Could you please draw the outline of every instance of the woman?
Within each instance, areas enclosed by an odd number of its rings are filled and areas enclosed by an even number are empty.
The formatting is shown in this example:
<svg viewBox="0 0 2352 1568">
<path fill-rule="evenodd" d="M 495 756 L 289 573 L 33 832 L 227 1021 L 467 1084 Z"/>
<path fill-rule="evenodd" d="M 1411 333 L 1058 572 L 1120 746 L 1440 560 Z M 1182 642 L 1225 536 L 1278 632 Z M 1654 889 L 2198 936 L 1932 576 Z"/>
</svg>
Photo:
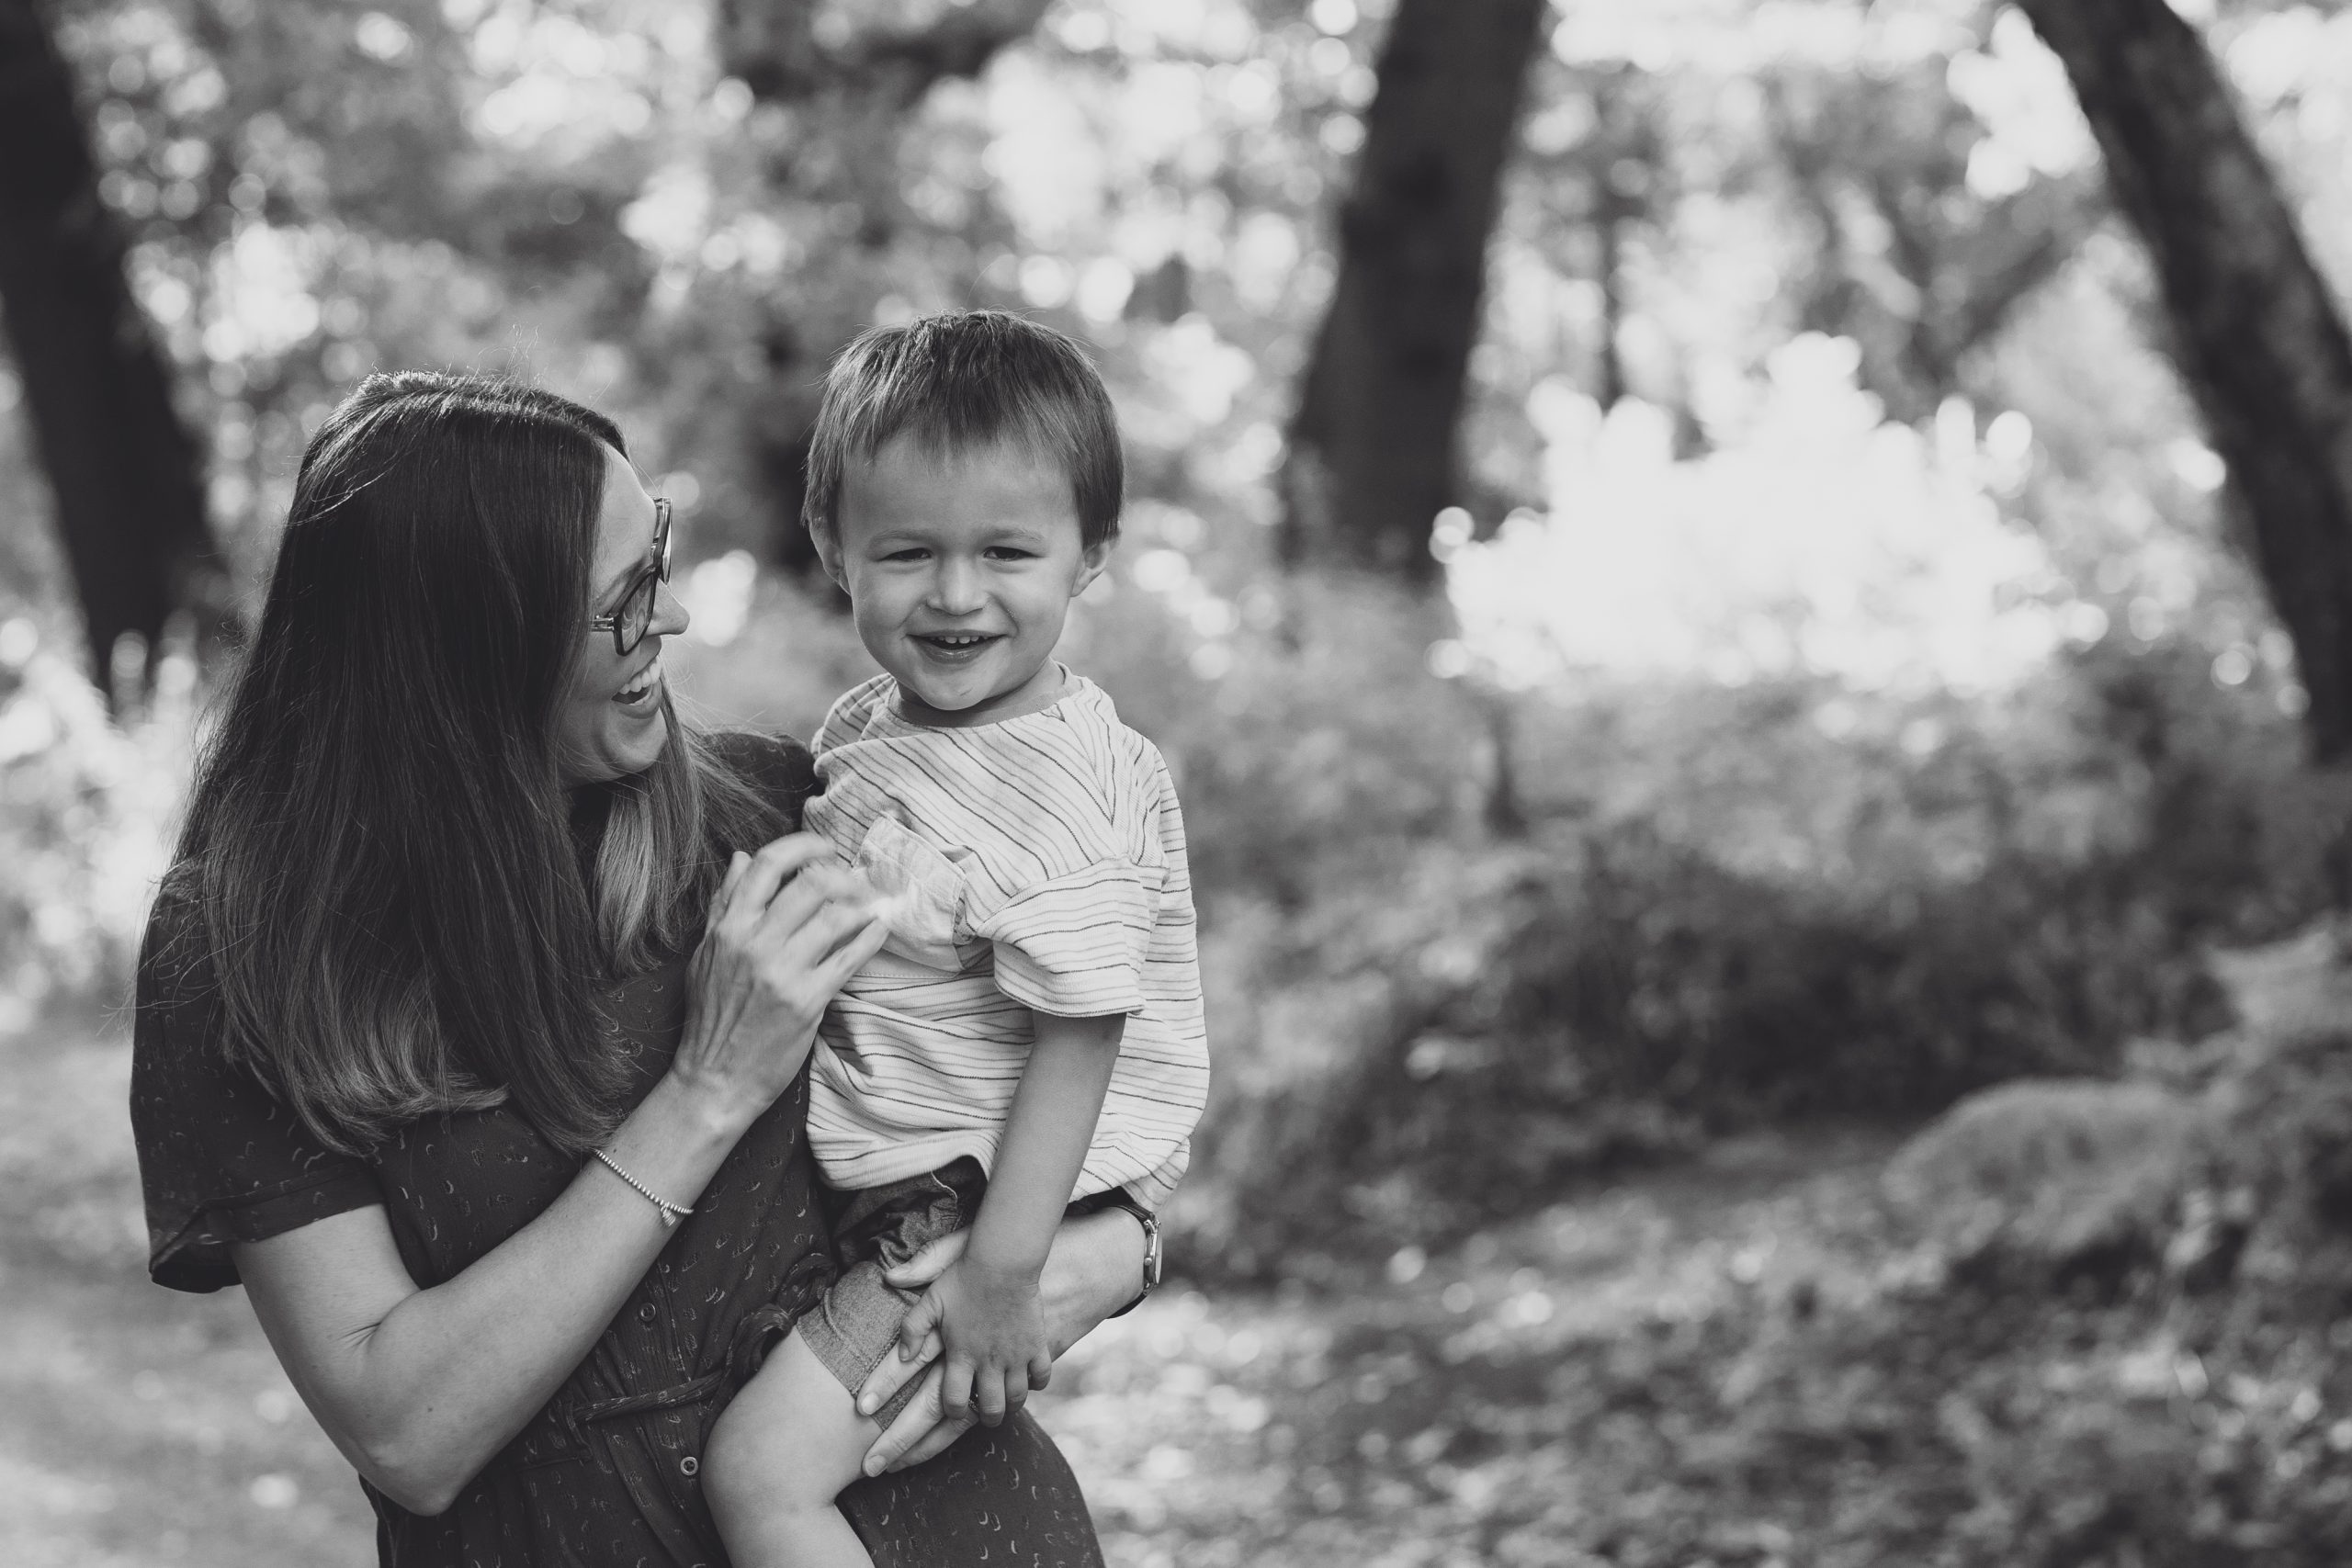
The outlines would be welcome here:
<svg viewBox="0 0 2352 1568">
<path fill-rule="evenodd" d="M 830 1276 L 828 1236 L 803 1134 L 806 1055 L 826 999 L 881 941 L 857 889 L 797 825 L 814 775 L 792 742 L 700 736 L 677 719 L 660 673 L 661 639 L 687 623 L 667 594 L 668 512 L 640 487 L 610 422 L 548 393 L 481 380 L 418 374 L 373 378 L 327 420 L 307 451 L 257 637 L 199 773 L 175 863 L 156 903 L 141 966 L 132 1100 L 158 1282 L 195 1291 L 242 1281 L 291 1381 L 368 1487 L 386 1565 L 719 1562 L 697 1480 L 701 1441 L 728 1397 Z M 1100 1562 L 1091 1525 L 1067 1464 L 1024 1415 L 960 1440 L 930 1398 L 884 1437 L 867 1468 L 945 1452 L 843 1497 L 876 1562 Z M 1047 1275 L 1061 1344 L 1135 1297 L 1142 1276 L 1146 1218 L 1110 1212 L 1066 1224 Z"/>
</svg>

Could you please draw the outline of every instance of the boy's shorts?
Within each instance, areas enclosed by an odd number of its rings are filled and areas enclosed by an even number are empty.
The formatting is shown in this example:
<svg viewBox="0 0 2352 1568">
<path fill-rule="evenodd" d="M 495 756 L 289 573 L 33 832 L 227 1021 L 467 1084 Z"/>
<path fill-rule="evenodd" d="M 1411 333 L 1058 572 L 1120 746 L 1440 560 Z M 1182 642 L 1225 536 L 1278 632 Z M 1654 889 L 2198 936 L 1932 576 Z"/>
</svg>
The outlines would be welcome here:
<svg viewBox="0 0 2352 1568">
<path fill-rule="evenodd" d="M 978 1214 L 988 1181 L 978 1161 L 967 1156 L 932 1172 L 882 1186 L 845 1193 L 835 1228 L 835 1251 L 842 1271 L 820 1302 L 799 1318 L 794 1328 L 808 1349 L 854 1396 L 896 1343 L 901 1325 L 922 1292 L 900 1290 L 886 1282 L 883 1270 L 910 1261 L 930 1242 L 968 1225 Z M 914 1397 L 922 1379 L 906 1383 L 874 1416 L 886 1428 Z M 1068 1206 L 1074 1215 L 1128 1201 L 1122 1191 L 1089 1195 Z"/>
</svg>

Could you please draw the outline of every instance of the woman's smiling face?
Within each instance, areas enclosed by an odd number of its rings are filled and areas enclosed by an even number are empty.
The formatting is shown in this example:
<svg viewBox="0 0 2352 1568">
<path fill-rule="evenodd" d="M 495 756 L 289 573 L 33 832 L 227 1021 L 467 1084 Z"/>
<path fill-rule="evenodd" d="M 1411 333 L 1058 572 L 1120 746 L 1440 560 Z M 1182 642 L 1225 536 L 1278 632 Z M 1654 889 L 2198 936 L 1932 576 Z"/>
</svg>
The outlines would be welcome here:
<svg viewBox="0 0 2352 1568">
<path fill-rule="evenodd" d="M 660 665 L 663 637 L 685 630 L 689 616 L 663 584 L 657 589 L 653 617 L 643 639 L 627 657 L 616 655 L 611 632 L 592 628 L 585 633 L 557 720 L 557 744 L 562 779 L 570 787 L 641 773 L 658 759 L 669 738 L 664 676 Z M 605 446 L 605 482 L 597 527 L 590 616 L 612 613 L 650 560 L 657 525 L 656 507 L 630 465 L 618 452 Z"/>
</svg>

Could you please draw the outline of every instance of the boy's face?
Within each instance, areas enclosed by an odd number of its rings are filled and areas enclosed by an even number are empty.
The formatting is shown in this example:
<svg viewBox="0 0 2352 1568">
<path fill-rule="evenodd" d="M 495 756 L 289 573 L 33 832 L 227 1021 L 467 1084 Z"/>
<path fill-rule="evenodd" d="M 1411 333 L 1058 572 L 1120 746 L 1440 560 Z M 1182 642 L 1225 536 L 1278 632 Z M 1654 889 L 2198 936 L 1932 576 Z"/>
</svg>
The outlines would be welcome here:
<svg viewBox="0 0 2352 1568">
<path fill-rule="evenodd" d="M 886 443 L 868 464 L 849 467 L 830 538 L 820 529 L 815 542 L 826 570 L 852 598 L 855 626 L 866 649 L 899 681 L 910 719 L 946 726 L 977 725 L 1048 706 L 1059 690 L 1059 671 L 1050 660 L 1070 601 L 1094 580 L 1108 559 L 1109 545 L 1084 547 L 1069 480 L 1057 466 L 1012 443 L 933 455 L 903 436 Z"/>
</svg>

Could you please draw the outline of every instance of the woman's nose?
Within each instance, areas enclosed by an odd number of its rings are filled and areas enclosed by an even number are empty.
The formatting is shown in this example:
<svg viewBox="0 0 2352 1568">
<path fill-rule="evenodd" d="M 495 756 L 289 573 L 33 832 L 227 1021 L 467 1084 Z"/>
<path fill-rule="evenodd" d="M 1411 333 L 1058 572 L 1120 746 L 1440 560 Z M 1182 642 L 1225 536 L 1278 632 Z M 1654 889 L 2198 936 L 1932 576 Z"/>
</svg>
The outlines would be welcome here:
<svg viewBox="0 0 2352 1568">
<path fill-rule="evenodd" d="M 648 626 L 648 636 L 667 636 L 683 634 L 692 623 L 690 614 L 665 581 L 657 585 L 652 616 Z"/>
</svg>

